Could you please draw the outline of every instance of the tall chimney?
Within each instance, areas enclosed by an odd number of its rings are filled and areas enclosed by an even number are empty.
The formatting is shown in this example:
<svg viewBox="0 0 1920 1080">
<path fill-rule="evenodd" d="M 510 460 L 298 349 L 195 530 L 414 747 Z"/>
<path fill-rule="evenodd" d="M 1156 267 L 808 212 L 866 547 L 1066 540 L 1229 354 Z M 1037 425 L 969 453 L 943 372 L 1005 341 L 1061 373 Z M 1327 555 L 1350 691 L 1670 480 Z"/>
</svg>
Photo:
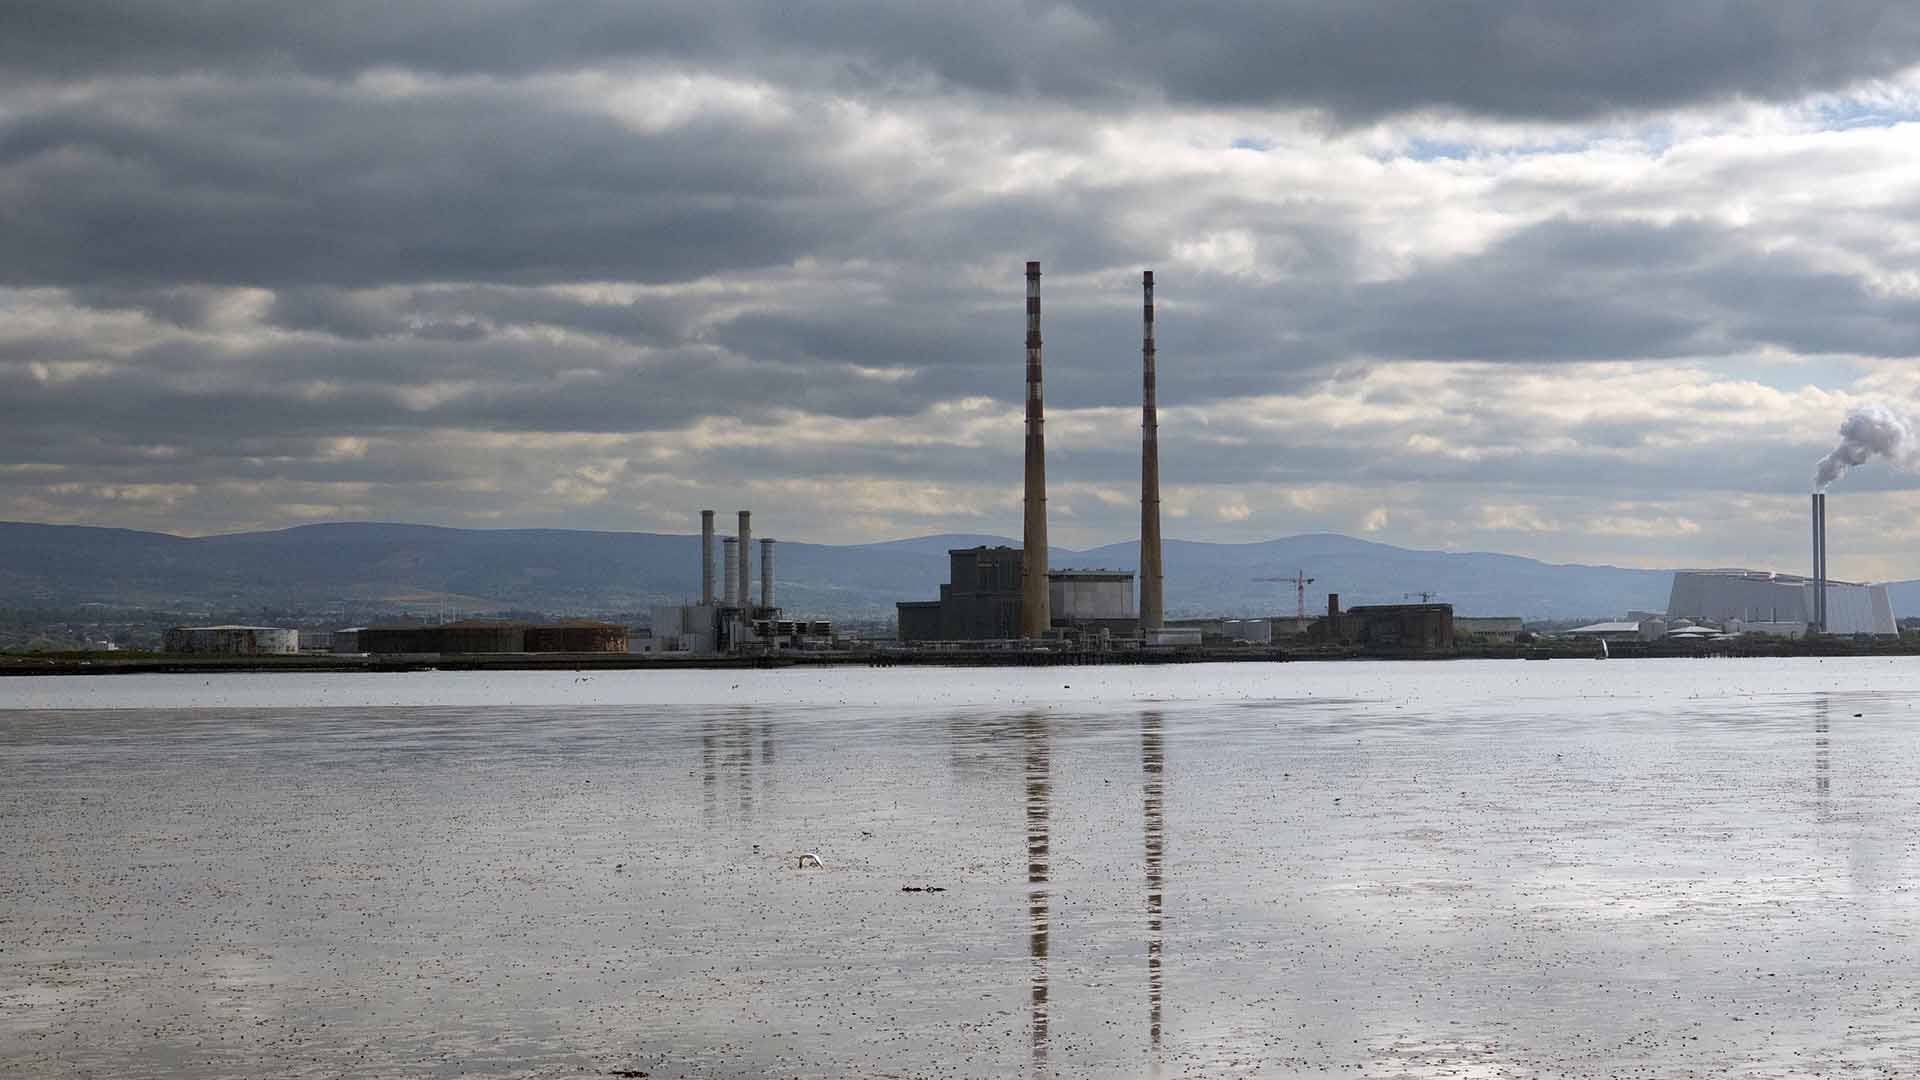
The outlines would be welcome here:
<svg viewBox="0 0 1920 1080">
<path fill-rule="evenodd" d="M 761 606 L 765 608 L 775 607 L 774 560 L 774 539 L 768 538 L 760 540 L 761 552 Z"/>
<path fill-rule="evenodd" d="M 751 584 L 752 580 L 751 559 L 751 511 L 741 510 L 738 514 L 738 568 L 737 572 L 738 590 L 738 607 L 751 608 Z"/>
<path fill-rule="evenodd" d="M 1035 260 L 1026 263 L 1027 286 L 1025 500 L 1020 629 L 1022 638 L 1037 639 L 1046 635 L 1051 625 L 1049 592 L 1044 447 L 1044 411 L 1042 389 L 1042 341 L 1040 331 L 1040 264 Z"/>
<path fill-rule="evenodd" d="M 701 510 L 702 528 L 702 606 L 710 606 L 714 603 L 713 586 L 714 588 L 713 569 L 715 534 L 715 510 Z"/>
<path fill-rule="evenodd" d="M 739 608 L 738 573 L 739 564 L 736 557 L 738 539 L 730 536 L 722 538 L 723 550 L 722 560 L 723 572 L 723 589 L 724 595 L 723 606 Z"/>
<path fill-rule="evenodd" d="M 1163 625 L 1163 591 L 1157 422 L 1155 320 L 1153 271 L 1143 272 L 1143 376 L 1141 522 L 1139 558 L 1140 570 L 1140 625 L 1143 630 L 1161 629 Z"/>
<path fill-rule="evenodd" d="M 1826 494 L 1822 492 L 1819 510 L 1820 547 L 1820 604 L 1819 609 L 1821 633 L 1830 632 L 1829 605 L 1830 577 L 1828 563 L 1829 548 L 1826 521 Z"/>
<path fill-rule="evenodd" d="M 1816 492 L 1811 496 L 1813 579 L 1813 595 L 1810 614 L 1810 631 L 1825 633 L 1827 620 L 1826 605 L 1826 573 L 1825 493 Z"/>
</svg>

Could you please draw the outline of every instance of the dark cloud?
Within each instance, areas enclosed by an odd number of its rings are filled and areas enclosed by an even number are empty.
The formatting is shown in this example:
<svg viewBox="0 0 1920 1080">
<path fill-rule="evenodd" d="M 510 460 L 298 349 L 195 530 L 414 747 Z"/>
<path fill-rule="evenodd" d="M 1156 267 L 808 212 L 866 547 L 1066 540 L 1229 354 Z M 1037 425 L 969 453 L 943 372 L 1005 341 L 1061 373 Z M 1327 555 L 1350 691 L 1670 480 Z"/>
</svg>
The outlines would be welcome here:
<svg viewBox="0 0 1920 1080">
<path fill-rule="evenodd" d="M 809 203 L 840 178 L 819 161 L 824 148 L 805 131 L 696 122 L 656 134 L 639 133 L 610 118 L 503 91 L 482 90 L 394 100 L 308 86 L 277 85 L 190 89 L 148 96 L 136 117 L 97 107 L 65 106 L 0 118 L 0 177 L 10 196 L 0 207 L 0 284 L 154 289 L 188 285 L 368 285 L 412 281 L 686 280 L 712 272 L 786 263 L 829 237 L 858 230 L 863 214 L 851 198 Z"/>
<path fill-rule="evenodd" d="M 1323 108 L 1349 120 L 1435 105 L 1496 116 L 1565 119 L 1739 97 L 1783 99 L 1901 70 L 1920 52 L 1920 13 L 1898 0 L 1839 0 L 1814 6 L 1792 0 L 1667 2 L 1663 0 L 1475 0 L 1444 4 L 1381 0 L 1202 0 L 1175 6 L 1131 0 L 1097 4 L 1004 0 L 942 5 L 876 5 L 843 0 L 798 4 L 769 0 L 594 0 L 557 6 L 537 0 L 486 3 L 262 5 L 223 0 L 72 3 L 61 0 L 14 0 L 0 45 L 0 73 L 64 82 L 78 72 L 105 75 L 292 71 L 334 77 L 387 67 L 458 76 L 516 74 L 641 62 L 733 71 L 866 93 L 925 85 L 1089 103 L 1142 101 Z"/>
</svg>

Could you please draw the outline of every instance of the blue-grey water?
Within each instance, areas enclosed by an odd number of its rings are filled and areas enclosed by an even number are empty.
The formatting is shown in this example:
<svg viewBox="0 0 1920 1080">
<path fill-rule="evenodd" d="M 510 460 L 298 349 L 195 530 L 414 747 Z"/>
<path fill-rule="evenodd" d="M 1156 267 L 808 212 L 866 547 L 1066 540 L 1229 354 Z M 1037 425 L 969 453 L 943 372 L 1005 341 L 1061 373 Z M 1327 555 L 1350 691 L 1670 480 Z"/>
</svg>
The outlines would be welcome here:
<svg viewBox="0 0 1920 1080">
<path fill-rule="evenodd" d="M 1855 661 L 1589 661 L 881 671 L 187 676 L 0 679 L 0 1076 L 76 1076 L 1219 1077 L 1899 1076 L 1920 1074 L 1919 662 Z"/>
</svg>

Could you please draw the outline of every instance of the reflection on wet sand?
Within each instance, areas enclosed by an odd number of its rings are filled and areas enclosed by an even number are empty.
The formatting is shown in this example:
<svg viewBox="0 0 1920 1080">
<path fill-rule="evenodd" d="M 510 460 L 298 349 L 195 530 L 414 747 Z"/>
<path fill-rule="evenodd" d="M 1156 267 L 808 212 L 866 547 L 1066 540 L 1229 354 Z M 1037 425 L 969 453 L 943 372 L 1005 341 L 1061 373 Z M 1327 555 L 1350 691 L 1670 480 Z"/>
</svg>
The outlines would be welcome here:
<svg viewBox="0 0 1920 1080">
<path fill-rule="evenodd" d="M 732 717 L 706 716 L 700 724 L 701 770 L 704 816 L 710 825 L 717 816 L 723 787 L 729 782 L 733 783 L 736 808 L 740 818 L 747 819 L 754 815 L 756 794 L 770 795 L 774 755 L 773 724 L 768 721 L 755 722 L 760 710 L 744 709 Z"/>
<path fill-rule="evenodd" d="M 1046 1075 L 1048 1066 L 1048 972 L 1050 913 L 1048 888 L 1050 863 L 1049 825 L 1051 804 L 1050 738 L 1044 717 L 1028 716 L 1023 725 L 1025 756 L 1025 802 L 1028 861 L 1030 992 L 1033 1075 Z"/>
<path fill-rule="evenodd" d="M 1823 820 L 1828 818 L 1831 810 L 1829 801 L 1830 793 L 1829 725 L 1830 694 L 1817 694 L 1814 703 L 1814 726 L 1815 734 L 1814 777 L 1819 816 Z"/>
<path fill-rule="evenodd" d="M 717 738 L 715 721 L 711 717 L 701 720 L 701 769 L 703 818 L 710 826 L 717 814 Z"/>
<path fill-rule="evenodd" d="M 1161 1046 L 1163 985 L 1162 956 L 1163 857 L 1164 853 L 1162 716 L 1157 712 L 1143 712 L 1141 723 L 1141 758 L 1143 770 L 1146 898 L 1148 935 L 1147 958 L 1149 1004 L 1149 1029 L 1151 1045 L 1157 1051 Z"/>
</svg>

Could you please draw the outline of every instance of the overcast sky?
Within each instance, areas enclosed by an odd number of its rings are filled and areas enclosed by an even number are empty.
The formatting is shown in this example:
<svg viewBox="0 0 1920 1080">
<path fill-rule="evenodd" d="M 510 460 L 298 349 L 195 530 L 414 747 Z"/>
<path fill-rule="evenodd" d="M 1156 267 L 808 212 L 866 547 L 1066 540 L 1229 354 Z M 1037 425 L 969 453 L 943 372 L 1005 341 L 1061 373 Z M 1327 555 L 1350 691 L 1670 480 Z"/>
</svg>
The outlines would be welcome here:
<svg viewBox="0 0 1920 1080">
<path fill-rule="evenodd" d="M 838 543 L 955 531 L 1019 534 L 1024 260 L 1043 261 L 1053 540 L 1084 547 L 1137 536 L 1140 270 L 1157 276 L 1166 535 L 1227 542 L 1332 530 L 1408 546 L 1507 551 L 1559 561 L 1804 567 L 1809 477 L 1850 406 L 1920 396 L 1920 7 L 1895 0 L 1591 0 L 918 4 L 708 0 L 281 3 L 10 0 L 0 18 L 0 518 L 209 533 L 340 519 L 693 532 L 698 508 L 753 508 L 761 535 Z M 1874 462 L 1832 489 L 1830 566 L 1838 577 L 1920 578 L 1920 480 Z"/>
</svg>

